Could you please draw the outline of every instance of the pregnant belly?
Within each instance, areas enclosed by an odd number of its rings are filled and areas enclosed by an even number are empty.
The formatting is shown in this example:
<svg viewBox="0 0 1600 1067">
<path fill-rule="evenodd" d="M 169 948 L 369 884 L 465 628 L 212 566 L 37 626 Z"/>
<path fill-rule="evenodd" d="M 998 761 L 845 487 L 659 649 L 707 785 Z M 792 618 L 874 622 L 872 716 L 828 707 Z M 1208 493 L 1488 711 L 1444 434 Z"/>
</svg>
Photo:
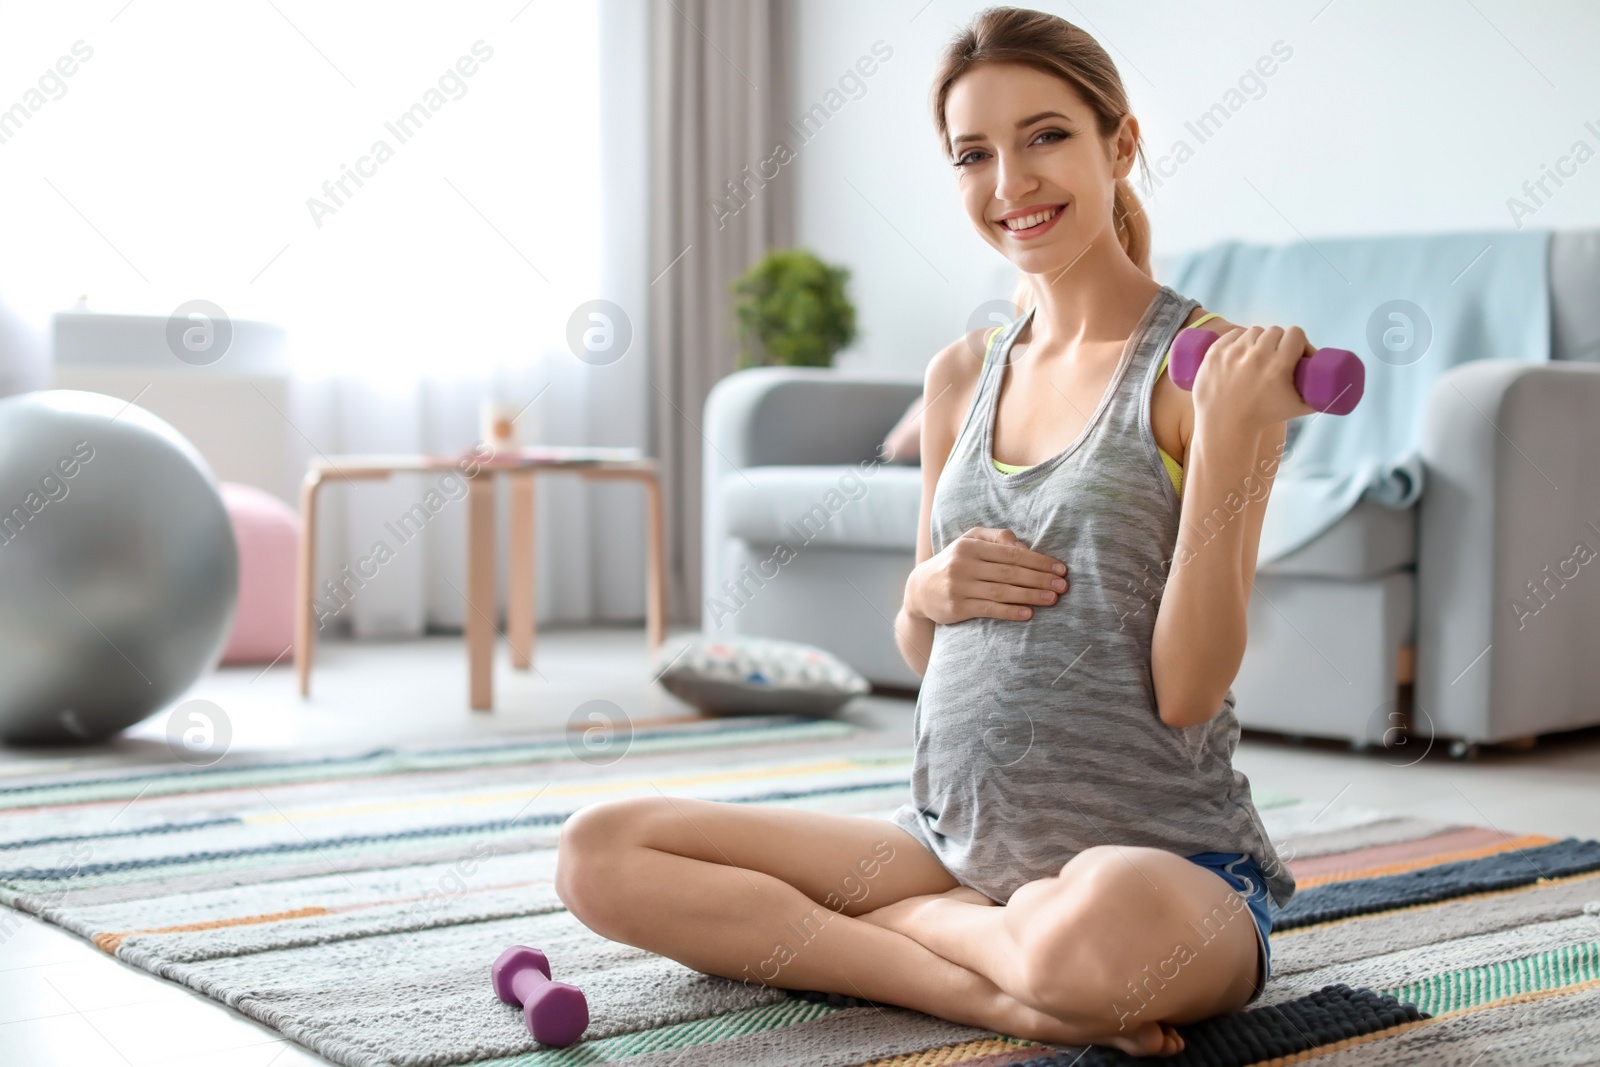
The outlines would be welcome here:
<svg viewBox="0 0 1600 1067">
<path fill-rule="evenodd" d="M 1041 718 L 1059 719 L 1058 699 L 1064 694 L 1037 691 L 1040 651 L 1016 623 L 976 618 L 958 624 L 937 626 L 919 698 L 921 733 L 919 747 L 937 747 L 939 764 L 958 773 L 970 774 L 986 767 L 1008 767 L 1023 759 L 1035 743 Z"/>
<path fill-rule="evenodd" d="M 933 774 L 968 775 L 983 769 L 1025 772 L 1040 764 L 1054 778 L 1082 771 L 1097 779 L 1121 778 L 1112 768 L 1127 759 L 1131 746 L 1147 755 L 1177 743 L 1157 714 L 1146 648 L 1132 629 L 1081 632 L 1064 625 L 1051 625 L 1047 611 L 1026 622 L 978 619 L 937 627 L 918 701 L 918 747 Z"/>
</svg>

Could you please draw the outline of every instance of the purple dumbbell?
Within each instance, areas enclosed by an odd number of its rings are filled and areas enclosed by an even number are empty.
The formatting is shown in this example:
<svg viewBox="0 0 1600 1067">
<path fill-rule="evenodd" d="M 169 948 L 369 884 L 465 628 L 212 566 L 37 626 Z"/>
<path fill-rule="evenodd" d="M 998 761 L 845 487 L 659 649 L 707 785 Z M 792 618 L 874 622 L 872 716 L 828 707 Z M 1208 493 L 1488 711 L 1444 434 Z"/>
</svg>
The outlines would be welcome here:
<svg viewBox="0 0 1600 1067">
<path fill-rule="evenodd" d="M 565 1047 L 577 1040 L 588 1026 L 589 1016 L 585 995 L 577 987 L 551 980 L 549 963 L 544 953 L 537 949 L 519 945 L 505 949 L 491 967 L 492 982 L 496 993 L 505 1004 L 522 1007 L 526 1024 L 531 1034 L 543 1045 Z"/>
<path fill-rule="evenodd" d="M 1299 360 L 1294 370 L 1294 387 L 1306 403 L 1320 412 L 1342 415 L 1354 409 L 1364 393 L 1365 366 L 1354 352 L 1335 348 L 1322 348 Z M 1180 330 L 1171 348 L 1169 372 L 1174 383 L 1184 390 L 1191 390 L 1205 353 L 1219 336 L 1215 331 L 1197 327 Z"/>
</svg>

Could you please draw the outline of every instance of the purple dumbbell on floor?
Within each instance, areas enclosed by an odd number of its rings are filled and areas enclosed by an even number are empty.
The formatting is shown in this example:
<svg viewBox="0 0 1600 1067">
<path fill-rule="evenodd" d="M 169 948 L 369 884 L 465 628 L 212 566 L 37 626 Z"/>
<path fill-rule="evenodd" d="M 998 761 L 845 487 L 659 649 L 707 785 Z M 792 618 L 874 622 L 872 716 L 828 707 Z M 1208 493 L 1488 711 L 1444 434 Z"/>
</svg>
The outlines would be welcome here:
<svg viewBox="0 0 1600 1067">
<path fill-rule="evenodd" d="M 506 949 L 494 962 L 491 969 L 492 982 L 496 993 L 505 1004 L 522 1007 L 526 1024 L 531 1034 L 543 1045 L 565 1047 L 577 1040 L 588 1026 L 589 1015 L 585 996 L 577 987 L 551 980 L 549 963 L 544 953 L 537 949 L 518 945 Z"/>
<path fill-rule="evenodd" d="M 1342 416 L 1354 409 L 1363 395 L 1365 374 L 1363 362 L 1351 351 L 1333 348 L 1322 348 L 1298 361 L 1294 373 L 1294 387 L 1308 405 L 1321 412 Z M 1169 371 L 1173 382 L 1185 390 L 1191 390 L 1205 353 L 1219 336 L 1216 332 L 1202 328 L 1188 328 L 1179 332 L 1171 348 Z"/>
</svg>

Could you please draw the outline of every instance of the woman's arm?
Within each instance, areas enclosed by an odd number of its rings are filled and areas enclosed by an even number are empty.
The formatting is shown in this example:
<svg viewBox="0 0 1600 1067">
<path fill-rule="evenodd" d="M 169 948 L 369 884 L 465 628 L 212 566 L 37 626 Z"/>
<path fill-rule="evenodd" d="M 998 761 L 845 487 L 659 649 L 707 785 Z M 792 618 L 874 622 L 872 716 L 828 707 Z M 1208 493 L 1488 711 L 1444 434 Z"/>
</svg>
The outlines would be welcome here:
<svg viewBox="0 0 1600 1067">
<path fill-rule="evenodd" d="M 1162 720 L 1177 728 L 1205 722 L 1217 713 L 1242 661 L 1247 638 L 1246 607 L 1252 589 L 1263 516 L 1279 462 L 1288 418 L 1313 411 L 1292 389 L 1293 363 L 1312 350 L 1299 329 L 1228 327 L 1209 352 L 1195 385 L 1192 434 L 1187 442 L 1180 530 L 1153 635 L 1152 674 Z"/>
<path fill-rule="evenodd" d="M 1029 548 L 1010 530 L 981 527 L 970 528 L 934 556 L 931 545 L 931 509 L 935 489 L 971 402 L 982 364 L 976 353 L 984 351 L 981 331 L 974 331 L 936 355 L 925 377 L 926 404 L 922 424 L 922 480 L 916 564 L 907 580 L 902 606 L 895 622 L 896 641 L 904 659 L 920 675 L 926 672 L 936 623 L 954 624 L 978 617 L 1022 621 L 1030 620 L 1035 606 L 1053 606 L 1068 589 L 1066 564 Z"/>
<path fill-rule="evenodd" d="M 922 482 L 915 562 L 919 566 L 931 557 L 931 507 L 934 490 L 955 442 L 961 418 L 970 402 L 982 361 L 973 354 L 984 352 L 984 330 L 974 330 L 936 354 L 925 371 L 924 406 L 921 419 L 920 444 Z M 911 583 L 908 579 L 907 591 L 894 623 L 897 644 L 904 660 L 919 675 L 925 674 L 935 624 L 929 617 L 910 610 Z"/>
</svg>

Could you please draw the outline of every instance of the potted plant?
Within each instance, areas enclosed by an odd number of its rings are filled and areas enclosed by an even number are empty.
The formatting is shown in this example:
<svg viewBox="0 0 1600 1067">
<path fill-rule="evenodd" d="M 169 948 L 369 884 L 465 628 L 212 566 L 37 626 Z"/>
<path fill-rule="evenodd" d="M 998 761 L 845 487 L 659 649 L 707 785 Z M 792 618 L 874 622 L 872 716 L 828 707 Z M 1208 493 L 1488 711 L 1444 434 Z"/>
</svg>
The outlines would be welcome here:
<svg viewBox="0 0 1600 1067">
<path fill-rule="evenodd" d="M 848 268 L 828 266 L 810 252 L 802 249 L 773 250 L 729 285 L 737 300 L 734 310 L 740 330 L 740 368 L 763 365 L 828 367 L 837 351 L 855 338 L 855 310 L 844 290 L 850 274 Z"/>
</svg>

